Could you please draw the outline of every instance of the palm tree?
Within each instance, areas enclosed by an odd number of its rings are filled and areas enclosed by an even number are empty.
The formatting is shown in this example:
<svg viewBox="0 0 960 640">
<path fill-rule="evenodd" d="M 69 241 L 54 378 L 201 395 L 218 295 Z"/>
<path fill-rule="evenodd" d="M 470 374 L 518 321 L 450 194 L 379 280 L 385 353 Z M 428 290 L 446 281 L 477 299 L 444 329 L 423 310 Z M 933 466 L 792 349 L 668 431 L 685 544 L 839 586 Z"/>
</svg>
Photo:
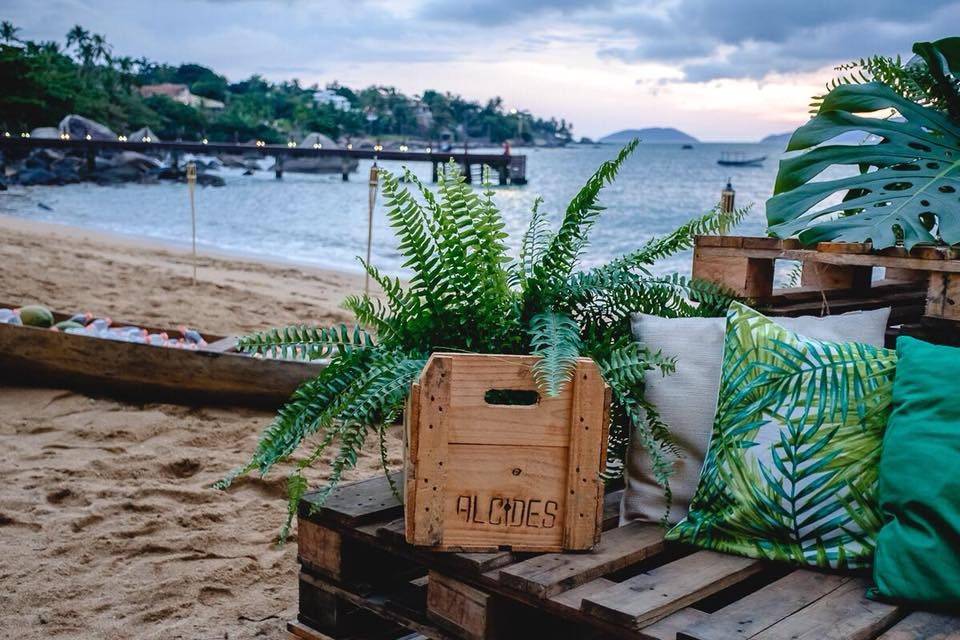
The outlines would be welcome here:
<svg viewBox="0 0 960 640">
<path fill-rule="evenodd" d="M 68 48 L 75 44 L 79 45 L 89 40 L 90 35 L 88 31 L 84 29 L 79 25 L 75 25 L 66 35 L 66 45 Z"/>
<path fill-rule="evenodd" d="M 101 60 L 109 66 L 112 62 L 111 47 L 103 36 L 99 34 L 94 34 L 90 40 L 93 50 L 93 57 L 94 61 Z"/>
<path fill-rule="evenodd" d="M 16 34 L 21 30 L 8 21 L 2 21 L 0 24 L 0 41 L 7 43 L 19 42 L 20 41 Z"/>
</svg>

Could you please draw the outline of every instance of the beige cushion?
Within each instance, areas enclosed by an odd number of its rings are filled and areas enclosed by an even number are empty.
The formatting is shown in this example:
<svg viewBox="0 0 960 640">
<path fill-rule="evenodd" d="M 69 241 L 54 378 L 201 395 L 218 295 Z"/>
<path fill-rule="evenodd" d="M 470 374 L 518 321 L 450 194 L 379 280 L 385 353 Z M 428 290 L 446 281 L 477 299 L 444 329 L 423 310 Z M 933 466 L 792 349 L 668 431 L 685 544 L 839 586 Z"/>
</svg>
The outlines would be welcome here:
<svg viewBox="0 0 960 640">
<path fill-rule="evenodd" d="M 651 350 L 677 359 L 676 373 L 665 377 L 653 372 L 647 376 L 645 397 L 654 405 L 669 428 L 682 455 L 673 459 L 674 472 L 669 481 L 673 496 L 668 522 L 675 523 L 685 517 L 697 485 L 700 470 L 709 442 L 716 410 L 722 362 L 725 318 L 664 318 L 643 314 L 633 314 L 632 323 L 634 337 Z M 789 330 L 815 339 L 839 342 L 860 342 L 883 347 L 890 308 L 822 317 L 775 318 L 776 322 Z M 667 509 L 663 490 L 653 477 L 649 456 L 636 439 L 631 438 L 627 462 L 626 484 L 621 507 L 621 524 L 634 520 L 659 522 Z"/>
</svg>

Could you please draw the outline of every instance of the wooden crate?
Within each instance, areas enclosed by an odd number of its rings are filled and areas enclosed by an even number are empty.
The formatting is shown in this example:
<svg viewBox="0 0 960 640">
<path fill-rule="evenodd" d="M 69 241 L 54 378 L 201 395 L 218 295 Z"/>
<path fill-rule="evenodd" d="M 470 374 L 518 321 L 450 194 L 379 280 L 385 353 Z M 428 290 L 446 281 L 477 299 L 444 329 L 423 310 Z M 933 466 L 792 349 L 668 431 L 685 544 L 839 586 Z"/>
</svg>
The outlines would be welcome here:
<svg viewBox="0 0 960 640">
<path fill-rule="evenodd" d="M 711 640 L 795 638 L 809 640 L 960 640 L 960 617 L 872 601 L 863 596 L 869 580 L 858 574 L 812 570 L 712 552 L 664 541 L 662 528 L 655 524 L 635 523 L 617 528 L 620 492 L 605 494 L 602 541 L 591 552 L 534 554 L 503 551 L 484 553 L 436 553 L 405 542 L 404 520 L 386 482 L 378 478 L 342 488 L 345 497 L 311 510 L 313 495 L 305 496 L 299 520 L 300 536 L 307 527 L 326 530 L 337 535 L 313 535 L 314 544 L 330 545 L 335 538 L 352 544 L 338 546 L 335 552 L 301 548 L 301 555 L 337 558 L 338 575 L 353 575 L 357 582 L 342 582 L 317 573 L 306 562 L 302 565 L 299 628 L 325 635 L 298 635 L 301 639 L 398 637 L 397 624 L 431 639 L 498 640 L 541 638 L 580 640 L 615 638 L 654 640 Z M 415 570 L 390 571 L 367 561 L 371 554 L 386 554 Z M 381 621 L 377 628 L 359 614 L 364 611 Z M 354 569 L 365 565 L 366 576 Z M 343 563 L 355 565 L 348 572 Z"/>
<path fill-rule="evenodd" d="M 405 423 L 405 506 L 407 542 L 440 551 L 492 551 L 508 548 L 518 551 L 588 550 L 599 540 L 603 485 L 600 474 L 603 469 L 609 423 L 609 391 L 592 359 L 579 359 L 571 381 L 557 398 L 539 395 L 531 370 L 537 358 L 530 356 L 498 355 L 434 354 L 412 388 Z M 533 404 L 498 404 L 497 397 L 523 391 Z"/>
</svg>

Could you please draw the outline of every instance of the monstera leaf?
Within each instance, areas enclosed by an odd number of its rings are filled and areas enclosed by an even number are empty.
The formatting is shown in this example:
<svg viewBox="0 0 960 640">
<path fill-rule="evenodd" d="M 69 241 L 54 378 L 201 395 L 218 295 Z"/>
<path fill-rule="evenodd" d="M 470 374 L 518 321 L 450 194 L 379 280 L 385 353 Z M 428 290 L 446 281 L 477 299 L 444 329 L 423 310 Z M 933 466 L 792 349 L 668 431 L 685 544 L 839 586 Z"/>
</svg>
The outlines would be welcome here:
<svg viewBox="0 0 960 640">
<path fill-rule="evenodd" d="M 861 85 L 841 85 L 825 97 L 818 115 L 795 132 L 786 150 L 791 151 L 810 149 L 806 153 L 781 161 L 773 197 L 767 203 L 768 230 L 777 237 L 789 237 L 797 233 L 804 244 L 830 240 L 856 242 L 872 241 L 875 248 L 894 246 L 900 239 L 907 248 L 919 243 L 960 243 L 960 127 L 943 113 L 906 100 L 882 83 L 873 82 Z M 877 144 L 817 146 L 847 132 L 864 132 L 880 139 Z M 850 165 L 860 167 L 860 174 L 836 180 L 812 180 L 832 165 Z M 894 109 L 900 117 L 888 118 L 860 115 Z M 823 204 L 833 194 L 844 194 L 842 201 Z"/>
</svg>

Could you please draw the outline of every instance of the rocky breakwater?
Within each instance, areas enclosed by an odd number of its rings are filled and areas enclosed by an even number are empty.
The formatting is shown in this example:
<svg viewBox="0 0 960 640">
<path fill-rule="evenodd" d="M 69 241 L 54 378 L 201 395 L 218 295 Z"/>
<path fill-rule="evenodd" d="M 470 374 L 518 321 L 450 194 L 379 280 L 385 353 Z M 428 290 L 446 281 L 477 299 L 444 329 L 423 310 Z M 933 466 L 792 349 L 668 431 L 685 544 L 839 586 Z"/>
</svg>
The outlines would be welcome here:
<svg viewBox="0 0 960 640">
<path fill-rule="evenodd" d="M 153 183 L 162 180 L 186 182 L 186 168 L 184 163 L 174 162 L 173 157 L 167 153 L 147 154 L 131 151 L 101 151 L 94 157 L 92 167 L 83 151 L 48 149 L 42 148 L 19 154 L 9 151 L 0 152 L 0 190 L 9 185 L 62 185 L 87 181 L 103 185 L 110 185 L 130 182 Z M 68 136 L 72 139 L 105 140 L 117 140 L 118 136 L 103 125 L 79 116 L 72 115 L 64 118 L 57 129 L 50 127 L 35 129 L 30 136 L 36 138 L 50 138 Z M 193 162 L 197 168 L 197 183 L 202 186 L 224 186 L 223 178 L 210 172 L 221 167 L 217 160 L 204 161 L 198 159 Z"/>
</svg>

